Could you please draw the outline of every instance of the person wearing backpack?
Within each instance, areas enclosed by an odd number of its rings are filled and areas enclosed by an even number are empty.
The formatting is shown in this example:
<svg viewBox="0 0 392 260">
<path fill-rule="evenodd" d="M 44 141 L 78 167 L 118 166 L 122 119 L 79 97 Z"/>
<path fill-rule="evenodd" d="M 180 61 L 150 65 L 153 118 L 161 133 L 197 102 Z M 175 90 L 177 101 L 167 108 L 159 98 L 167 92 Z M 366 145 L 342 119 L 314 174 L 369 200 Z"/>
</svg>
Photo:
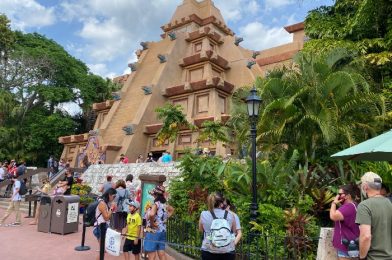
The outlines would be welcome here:
<svg viewBox="0 0 392 260">
<path fill-rule="evenodd" d="M 21 200 L 21 196 L 19 193 L 21 187 L 21 183 L 14 174 L 13 176 L 12 174 L 11 180 L 13 184 L 13 192 L 12 194 L 10 203 L 3 217 L 0 221 L 0 226 L 4 226 L 4 221 L 10 216 L 12 212 L 15 212 L 16 216 L 16 221 L 13 223 L 5 225 L 8 226 L 20 226 L 21 224 L 20 204 Z"/>
<path fill-rule="evenodd" d="M 148 193 L 154 197 L 154 204 L 147 211 L 145 215 L 146 217 L 146 230 L 144 242 L 144 250 L 148 255 L 148 260 L 153 260 L 157 259 L 157 255 L 160 260 L 166 260 L 165 248 L 166 244 L 166 225 L 168 218 L 172 216 L 174 212 L 174 208 L 168 204 L 164 195 L 165 193 L 165 187 L 161 185 L 158 185 Z"/>
<path fill-rule="evenodd" d="M 104 248 L 106 231 L 109 225 L 112 215 L 116 205 L 113 202 L 116 197 L 117 192 L 114 188 L 109 188 L 102 196 L 99 201 L 95 210 L 95 217 L 93 233 L 97 239 L 100 246 L 100 251 L 104 252 Z M 97 259 L 100 259 L 100 255 L 98 255 Z"/>
<path fill-rule="evenodd" d="M 118 180 L 116 183 L 116 189 L 117 195 L 114 201 L 116 205 L 116 210 L 113 214 L 111 225 L 112 228 L 119 232 L 126 226 L 126 220 L 128 212 L 128 205 L 126 204 L 129 200 L 129 192 L 126 188 L 126 185 L 124 180 Z"/>
<path fill-rule="evenodd" d="M 208 210 L 201 212 L 199 223 L 199 229 L 203 234 L 203 240 L 201 248 L 201 252 L 202 260 L 235 260 L 235 237 L 233 233 L 236 229 L 235 220 L 234 216 L 228 211 L 224 209 L 224 199 L 222 195 L 215 193 L 211 193 L 207 199 L 207 204 Z"/>
</svg>

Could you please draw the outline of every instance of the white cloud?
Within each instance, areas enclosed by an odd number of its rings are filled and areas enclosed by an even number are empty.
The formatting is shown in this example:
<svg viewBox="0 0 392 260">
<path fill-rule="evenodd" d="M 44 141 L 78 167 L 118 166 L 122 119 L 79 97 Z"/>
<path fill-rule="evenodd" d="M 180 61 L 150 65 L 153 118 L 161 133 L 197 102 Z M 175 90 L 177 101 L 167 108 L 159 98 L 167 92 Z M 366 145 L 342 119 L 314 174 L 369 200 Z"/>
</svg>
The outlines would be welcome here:
<svg viewBox="0 0 392 260">
<path fill-rule="evenodd" d="M 46 7 L 40 4 L 34 0 L 0 0 L 0 8 L 1 12 L 4 12 L 11 21 L 12 27 L 20 30 L 24 30 L 27 28 L 39 27 L 38 28 L 51 25 L 55 23 L 56 19 L 53 7 Z"/>
<path fill-rule="evenodd" d="M 269 27 L 259 22 L 252 22 L 239 29 L 241 35 L 244 39 L 243 46 L 254 50 L 261 50 L 272 47 L 291 42 L 293 37 L 283 29 L 285 28 L 277 27 Z"/>
<path fill-rule="evenodd" d="M 216 7 L 220 9 L 222 15 L 226 22 L 235 22 L 241 20 L 244 16 L 248 16 L 249 14 L 254 15 L 258 13 L 260 9 L 260 6 L 256 0 L 229 0 L 231 1 L 223 0 L 215 0 L 214 3 Z"/>
<path fill-rule="evenodd" d="M 76 103 L 72 101 L 69 102 L 67 102 L 59 104 L 57 108 L 65 111 L 72 116 L 83 113 L 79 105 Z"/>
<path fill-rule="evenodd" d="M 92 73 L 106 77 L 110 78 L 116 73 L 110 72 L 106 64 L 104 63 L 98 63 L 94 64 L 87 64 L 87 65 Z"/>
<path fill-rule="evenodd" d="M 136 0 L 132 1 L 126 0 L 86 0 L 82 1 L 76 0 L 68 0 L 61 3 L 62 16 L 63 21 L 79 23 L 80 28 L 76 34 L 85 41 L 83 51 L 84 55 L 90 64 L 101 64 L 120 59 L 124 60 L 133 57 L 131 51 L 140 48 L 139 42 L 144 41 L 159 40 L 159 36 L 161 32 L 160 26 L 168 22 L 177 5 L 179 4 L 179 0 L 158 0 L 150 1 Z M 124 61 L 124 69 L 128 66 Z"/>
<path fill-rule="evenodd" d="M 265 9 L 269 10 L 278 8 L 289 5 L 293 4 L 299 1 L 295 0 L 265 0 Z"/>
</svg>

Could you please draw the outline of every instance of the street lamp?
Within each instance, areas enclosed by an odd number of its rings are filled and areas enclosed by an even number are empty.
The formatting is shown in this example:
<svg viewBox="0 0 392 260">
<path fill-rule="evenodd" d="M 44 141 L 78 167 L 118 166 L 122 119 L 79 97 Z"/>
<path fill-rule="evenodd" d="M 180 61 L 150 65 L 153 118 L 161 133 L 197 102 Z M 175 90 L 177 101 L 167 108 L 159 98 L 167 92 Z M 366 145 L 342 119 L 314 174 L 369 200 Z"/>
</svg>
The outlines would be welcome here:
<svg viewBox="0 0 392 260">
<path fill-rule="evenodd" d="M 252 202 L 250 206 L 250 217 L 251 221 L 256 221 L 258 213 L 257 194 L 257 189 L 256 184 L 257 186 L 256 167 L 256 131 L 257 133 L 256 127 L 259 115 L 259 108 L 262 101 L 258 95 L 255 86 L 250 92 L 250 95 L 246 99 L 248 113 L 251 127 L 250 132 L 250 136 L 252 144 L 251 156 L 252 160 Z"/>
</svg>

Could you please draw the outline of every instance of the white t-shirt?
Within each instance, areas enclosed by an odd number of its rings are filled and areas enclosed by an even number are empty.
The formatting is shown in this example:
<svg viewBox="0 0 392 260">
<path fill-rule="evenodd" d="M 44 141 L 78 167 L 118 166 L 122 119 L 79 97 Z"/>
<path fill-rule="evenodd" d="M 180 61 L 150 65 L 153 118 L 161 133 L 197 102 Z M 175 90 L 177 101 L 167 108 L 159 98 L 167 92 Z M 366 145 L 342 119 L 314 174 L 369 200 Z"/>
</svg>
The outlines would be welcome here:
<svg viewBox="0 0 392 260">
<path fill-rule="evenodd" d="M 0 180 L 4 180 L 5 171 L 4 171 L 3 167 L 0 167 Z"/>
<path fill-rule="evenodd" d="M 12 199 L 12 201 L 20 201 L 21 199 L 21 195 L 20 197 L 19 190 L 16 194 L 16 189 L 20 189 L 21 184 L 19 180 L 15 180 L 13 187 L 13 194 L 15 194 Z"/>
</svg>

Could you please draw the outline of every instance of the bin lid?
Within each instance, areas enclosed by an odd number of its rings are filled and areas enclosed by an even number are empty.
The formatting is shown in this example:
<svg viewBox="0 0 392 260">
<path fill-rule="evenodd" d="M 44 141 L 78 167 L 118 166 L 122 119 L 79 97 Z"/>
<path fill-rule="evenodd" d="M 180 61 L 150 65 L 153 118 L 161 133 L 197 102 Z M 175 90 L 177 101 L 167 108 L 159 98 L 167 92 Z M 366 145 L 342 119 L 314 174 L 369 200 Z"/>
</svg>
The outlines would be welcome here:
<svg viewBox="0 0 392 260">
<path fill-rule="evenodd" d="M 76 195 L 58 195 L 53 198 L 54 203 L 60 204 L 63 203 L 71 203 L 80 202 L 80 197 Z"/>
</svg>

